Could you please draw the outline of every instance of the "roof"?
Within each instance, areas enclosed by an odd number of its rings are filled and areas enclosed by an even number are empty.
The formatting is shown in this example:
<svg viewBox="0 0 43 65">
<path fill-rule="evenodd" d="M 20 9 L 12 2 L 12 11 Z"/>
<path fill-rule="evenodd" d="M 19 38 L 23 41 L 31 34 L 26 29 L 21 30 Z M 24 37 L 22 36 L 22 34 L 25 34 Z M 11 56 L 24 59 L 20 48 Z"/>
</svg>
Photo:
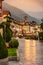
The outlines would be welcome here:
<svg viewBox="0 0 43 65">
<path fill-rule="evenodd" d="M 3 11 L 3 15 L 8 15 L 8 13 L 11 17 L 11 13 L 8 11 Z"/>
<path fill-rule="evenodd" d="M 0 1 L 4 1 L 5 0 L 0 0 Z"/>
<path fill-rule="evenodd" d="M 21 22 L 19 21 L 13 21 L 14 23 L 19 25 L 24 26 L 25 25 L 26 26 L 30 25 L 28 26 L 33 26 L 33 27 L 37 25 L 39 25 L 35 22 L 26 22 L 26 23 L 22 21 Z"/>
</svg>

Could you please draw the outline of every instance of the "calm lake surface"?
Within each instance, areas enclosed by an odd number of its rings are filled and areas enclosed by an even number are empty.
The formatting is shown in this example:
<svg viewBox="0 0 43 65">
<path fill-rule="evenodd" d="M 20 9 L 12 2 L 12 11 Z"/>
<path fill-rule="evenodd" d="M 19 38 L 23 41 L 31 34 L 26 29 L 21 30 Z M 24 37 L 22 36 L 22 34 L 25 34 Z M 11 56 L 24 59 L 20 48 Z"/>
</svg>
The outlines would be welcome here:
<svg viewBox="0 0 43 65">
<path fill-rule="evenodd" d="M 43 65 L 43 43 L 38 41 L 39 40 L 32 40 L 22 39 L 18 39 L 19 43 L 19 48 L 20 60 L 19 62 L 15 62 L 10 62 L 9 65 L 11 65 L 11 64 L 12 63 L 12 65 L 39 65 Z"/>
</svg>

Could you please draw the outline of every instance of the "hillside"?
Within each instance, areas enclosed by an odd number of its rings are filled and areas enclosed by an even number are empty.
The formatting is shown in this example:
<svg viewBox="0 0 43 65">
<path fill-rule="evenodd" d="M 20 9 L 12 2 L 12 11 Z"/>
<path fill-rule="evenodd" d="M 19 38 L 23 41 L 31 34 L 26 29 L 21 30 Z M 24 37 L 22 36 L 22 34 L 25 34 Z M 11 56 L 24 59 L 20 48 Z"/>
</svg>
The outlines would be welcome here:
<svg viewBox="0 0 43 65">
<path fill-rule="evenodd" d="M 35 22 L 40 23 L 40 20 L 38 20 L 35 18 L 27 14 L 23 11 L 19 9 L 8 4 L 4 2 L 3 5 L 3 10 L 9 10 L 10 11 L 13 18 L 19 20 L 23 20 L 24 18 L 24 16 L 28 16 L 28 20 L 31 21 L 37 21 Z"/>
</svg>

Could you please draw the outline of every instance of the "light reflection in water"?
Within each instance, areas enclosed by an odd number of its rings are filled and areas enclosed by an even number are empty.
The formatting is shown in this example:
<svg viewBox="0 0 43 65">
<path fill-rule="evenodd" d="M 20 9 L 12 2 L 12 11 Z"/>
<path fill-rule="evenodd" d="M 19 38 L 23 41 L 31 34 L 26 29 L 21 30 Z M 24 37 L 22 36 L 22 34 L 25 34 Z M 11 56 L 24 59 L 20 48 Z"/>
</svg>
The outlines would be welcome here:
<svg viewBox="0 0 43 65">
<path fill-rule="evenodd" d="M 31 40 L 21 39 L 23 40 L 20 39 L 19 41 L 20 45 L 19 49 L 20 47 L 20 55 L 21 59 L 20 62 L 24 64 L 21 65 L 43 65 L 43 43 L 42 43 L 37 40 Z"/>
<path fill-rule="evenodd" d="M 32 40 L 25 40 L 25 58 L 28 60 L 35 61 L 36 59 L 36 41 L 34 40 L 30 41 Z"/>
</svg>

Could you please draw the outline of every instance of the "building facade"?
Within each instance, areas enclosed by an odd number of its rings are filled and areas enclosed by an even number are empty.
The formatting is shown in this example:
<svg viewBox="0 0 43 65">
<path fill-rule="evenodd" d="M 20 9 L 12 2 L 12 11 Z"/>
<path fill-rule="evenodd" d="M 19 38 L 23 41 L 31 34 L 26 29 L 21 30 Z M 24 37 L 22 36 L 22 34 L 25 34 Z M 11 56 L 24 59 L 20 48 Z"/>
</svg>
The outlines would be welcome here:
<svg viewBox="0 0 43 65">
<path fill-rule="evenodd" d="M 5 0 L 0 0 L 0 20 L 2 23 L 2 13 L 3 15 L 2 6 L 2 1 L 3 1 Z"/>
<path fill-rule="evenodd" d="M 0 24 L 2 21 L 2 13 L 3 15 L 2 6 L 2 1 L 3 1 L 5 0 L 0 0 Z M 3 34 L 3 30 L 1 29 L 0 28 L 0 33 Z"/>
</svg>

